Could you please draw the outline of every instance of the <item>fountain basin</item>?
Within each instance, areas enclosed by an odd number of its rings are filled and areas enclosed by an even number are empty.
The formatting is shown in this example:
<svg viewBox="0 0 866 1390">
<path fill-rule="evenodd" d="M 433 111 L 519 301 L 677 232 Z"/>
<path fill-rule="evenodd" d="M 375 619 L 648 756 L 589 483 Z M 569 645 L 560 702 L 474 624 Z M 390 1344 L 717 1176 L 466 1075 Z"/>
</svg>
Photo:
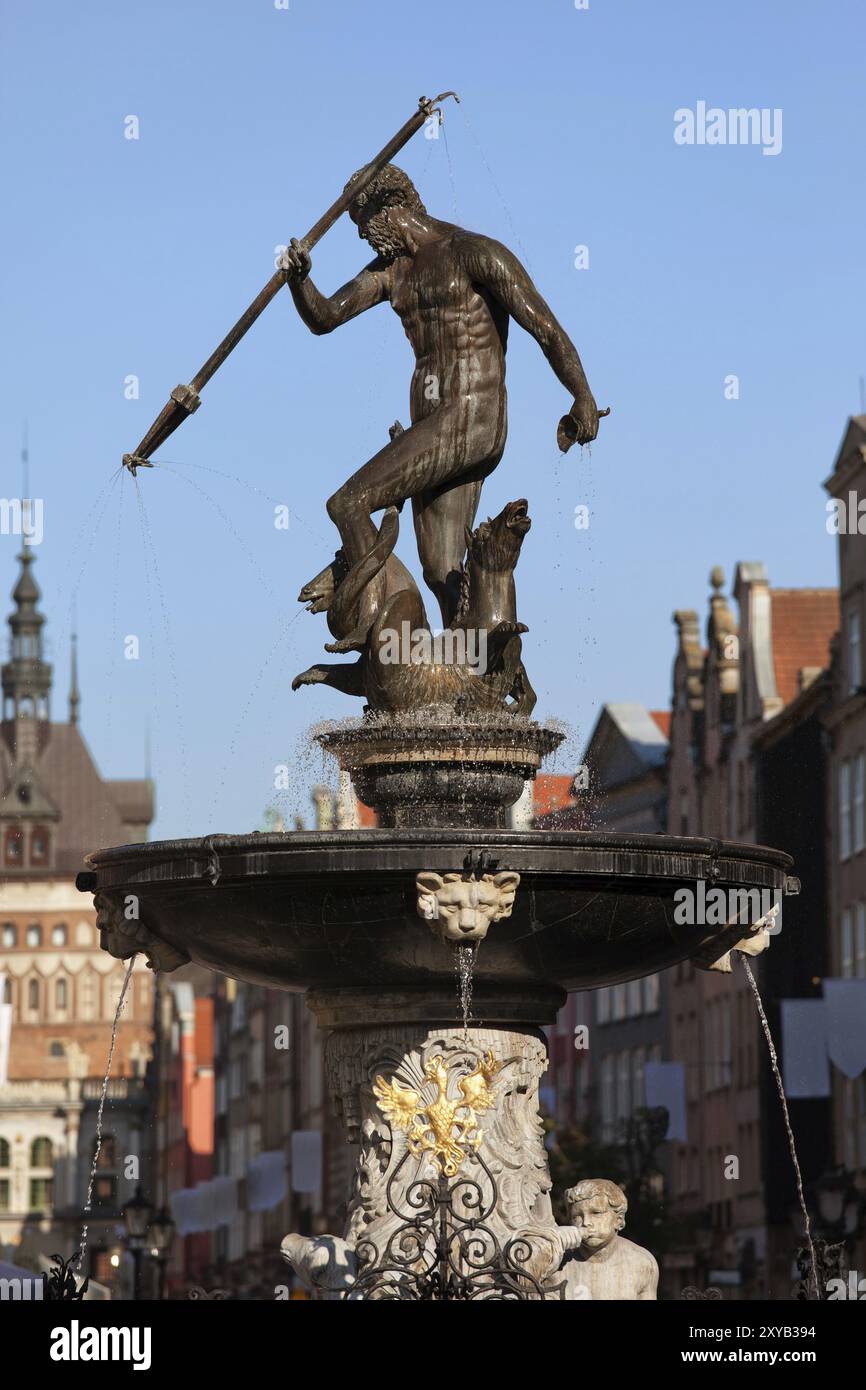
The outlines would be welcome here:
<svg viewBox="0 0 866 1390">
<path fill-rule="evenodd" d="M 675 921 L 675 891 L 697 885 L 781 893 L 795 890 L 790 856 L 770 848 L 708 839 L 596 832 L 435 829 L 378 829 L 316 833 L 227 835 L 120 846 L 88 855 L 89 872 L 78 876 L 82 891 L 95 891 L 104 947 L 122 958 L 144 949 L 158 967 L 169 969 L 187 960 L 236 978 L 281 989 L 325 992 L 332 1027 L 338 1018 L 334 991 L 340 991 L 348 1009 L 353 998 L 412 997 L 429 1018 L 454 999 L 453 953 L 418 915 L 415 878 L 422 869 L 442 874 L 461 870 L 466 857 L 486 852 L 492 868 L 520 873 L 511 915 L 492 924 L 477 953 L 475 992 L 486 1017 L 513 1017 L 522 996 L 536 1021 L 555 1012 L 565 990 L 599 987 L 653 973 L 695 956 L 705 964 L 721 956 L 747 933 L 742 919 L 730 926 L 687 925 Z"/>
<path fill-rule="evenodd" d="M 468 825 L 483 829 L 504 829 L 507 809 L 517 801 L 528 781 L 534 778 L 544 760 L 564 739 L 563 732 L 508 713 L 460 718 L 451 711 L 428 707 L 401 716 L 368 715 L 363 721 L 346 721 L 316 735 L 318 743 L 338 760 L 341 770 L 349 773 L 358 798 L 377 812 L 379 827 L 417 828 Z"/>
</svg>

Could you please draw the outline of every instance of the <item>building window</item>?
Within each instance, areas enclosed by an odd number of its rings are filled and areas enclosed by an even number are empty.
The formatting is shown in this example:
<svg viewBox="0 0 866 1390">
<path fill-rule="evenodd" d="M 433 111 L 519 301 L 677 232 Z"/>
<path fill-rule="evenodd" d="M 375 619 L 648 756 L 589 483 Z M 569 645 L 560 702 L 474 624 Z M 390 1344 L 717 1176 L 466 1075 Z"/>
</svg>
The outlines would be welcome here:
<svg viewBox="0 0 866 1390">
<path fill-rule="evenodd" d="M 749 776 L 750 766 L 748 760 L 744 758 L 732 766 L 732 776 L 735 786 L 735 793 L 731 798 L 731 803 L 736 809 L 736 827 L 739 832 L 745 833 L 750 823 L 750 795 Z"/>
<path fill-rule="evenodd" d="M 15 925 L 7 922 L 3 924 L 2 931 L 2 946 L 7 949 L 14 948 L 17 944 L 17 929 Z"/>
<path fill-rule="evenodd" d="M 642 1010 L 642 982 L 640 978 L 635 980 L 630 981 L 626 987 L 627 991 L 627 1010 L 628 1016 L 637 1016 L 641 1014 Z"/>
<path fill-rule="evenodd" d="M 852 828 L 853 852 L 857 853 L 866 848 L 866 818 L 864 818 L 864 799 L 866 799 L 866 754 L 860 752 L 853 762 L 853 805 Z"/>
<path fill-rule="evenodd" d="M 0 1169 L 6 1169 L 10 1167 L 10 1147 L 8 1141 L 4 1138 L 0 1138 Z"/>
<path fill-rule="evenodd" d="M 245 1092 L 245 1076 L 244 1057 L 236 1056 L 229 1061 L 229 1091 L 230 1099 L 239 1099 Z"/>
<path fill-rule="evenodd" d="M 79 1016 L 82 1021 L 90 1021 L 96 1018 L 97 1008 L 97 980 L 92 970 L 88 970 L 79 977 Z"/>
<path fill-rule="evenodd" d="M 7 1179 L 0 1179 L 0 1211 L 10 1211 L 10 1181 Z"/>
<path fill-rule="evenodd" d="M 842 762 L 839 768 L 839 825 L 840 859 L 844 860 L 850 857 L 851 853 L 851 774 L 850 764 L 847 760 Z"/>
<path fill-rule="evenodd" d="M 41 826 L 34 826 L 31 832 L 30 841 L 30 864 L 36 867 L 48 865 L 49 855 L 49 834 L 46 828 Z"/>
<path fill-rule="evenodd" d="M 116 1178 L 103 1176 L 95 1178 L 94 1187 L 94 1196 L 97 1205 L 114 1207 L 116 1200 Z"/>
<path fill-rule="evenodd" d="M 617 1058 L 617 1090 L 616 1113 L 618 1120 L 626 1120 L 631 1114 L 631 1059 L 629 1051 L 622 1051 Z"/>
<path fill-rule="evenodd" d="M 117 1258 L 109 1248 L 93 1246 L 90 1260 L 90 1268 L 94 1279 L 103 1284 L 111 1285 L 117 1277 L 117 1267 L 111 1261 Z"/>
<path fill-rule="evenodd" d="M 59 946 L 63 946 L 67 944 L 67 929 L 66 925 L 61 923 L 54 926 L 51 932 L 51 939 L 52 945 Z"/>
<path fill-rule="evenodd" d="M 601 1110 L 602 1136 L 607 1142 L 612 1138 L 615 1124 L 615 1087 L 614 1056 L 610 1054 L 602 1058 L 600 1070 L 601 1076 Z"/>
<path fill-rule="evenodd" d="M 34 979 L 29 981 L 28 990 L 28 1006 L 31 1011 L 38 1011 L 40 1006 L 40 996 L 39 981 Z"/>
<path fill-rule="evenodd" d="M 851 1170 L 857 1169 L 858 1153 L 856 1111 L 857 1107 L 855 1081 L 846 1077 L 842 1085 L 844 1112 L 844 1165 Z"/>
<path fill-rule="evenodd" d="M 61 978 L 57 980 L 55 988 L 55 1005 L 57 1010 L 64 1011 L 68 1008 L 68 986 L 65 978 Z"/>
<path fill-rule="evenodd" d="M 650 975 L 643 978 L 644 1010 L 645 1013 L 653 1013 L 658 1011 L 659 1007 L 659 975 Z"/>
<path fill-rule="evenodd" d="M 31 1211 L 44 1210 L 51 1207 L 53 1198 L 53 1180 L 49 1178 L 30 1179 L 29 1187 L 30 1193 L 29 1206 Z"/>
<path fill-rule="evenodd" d="M 853 962 L 853 974 L 858 978 L 866 978 L 866 904 L 861 901 L 856 905 Z"/>
<path fill-rule="evenodd" d="M 842 913 L 841 924 L 841 949 L 840 972 L 843 977 L 850 979 L 853 975 L 853 944 L 852 915 L 851 910 L 846 908 Z"/>
<path fill-rule="evenodd" d="M 598 1024 L 604 1024 L 610 1021 L 610 991 L 609 987 L 603 987 L 596 991 L 596 1015 Z"/>
<path fill-rule="evenodd" d="M 65 1050 L 64 1045 L 61 1041 L 55 1040 L 50 1043 L 49 1050 L 49 1056 L 56 1058 L 61 1058 L 65 1056 Z"/>
<path fill-rule="evenodd" d="M 612 1017 L 614 1021 L 622 1021 L 626 1016 L 626 1008 L 627 992 L 625 984 L 619 984 L 612 987 Z"/>
<path fill-rule="evenodd" d="M 94 1154 L 97 1169 L 104 1169 L 114 1170 L 117 1166 L 117 1148 L 115 1136 L 111 1134 L 104 1134 L 102 1140 L 98 1155 L 96 1155 L 96 1144 L 94 1140 Z"/>
<path fill-rule="evenodd" d="M 634 1107 L 639 1108 L 645 1105 L 644 1069 L 645 1063 L 645 1049 L 641 1047 L 635 1049 L 632 1055 L 632 1098 Z"/>
<path fill-rule="evenodd" d="M 53 1164 L 53 1146 L 50 1138 L 43 1136 L 33 1140 L 30 1150 L 30 1167 L 35 1168 L 51 1168 Z"/>
<path fill-rule="evenodd" d="M 860 613 L 856 610 L 851 610 L 848 615 L 848 686 L 849 694 L 855 693 L 862 684 L 861 633 Z"/>
<path fill-rule="evenodd" d="M 26 943 L 27 947 L 33 948 L 40 947 L 42 940 L 42 932 L 39 924 L 30 924 L 26 930 Z"/>
<path fill-rule="evenodd" d="M 730 1086 L 732 1081 L 731 1068 L 732 1049 L 731 1004 L 730 995 L 720 999 L 721 1023 L 721 1071 L 720 1086 Z"/>
<path fill-rule="evenodd" d="M 22 829 L 10 828 L 6 830 L 4 842 L 5 846 L 4 857 L 6 865 L 12 867 L 20 866 L 23 862 L 24 846 L 24 837 Z"/>
</svg>

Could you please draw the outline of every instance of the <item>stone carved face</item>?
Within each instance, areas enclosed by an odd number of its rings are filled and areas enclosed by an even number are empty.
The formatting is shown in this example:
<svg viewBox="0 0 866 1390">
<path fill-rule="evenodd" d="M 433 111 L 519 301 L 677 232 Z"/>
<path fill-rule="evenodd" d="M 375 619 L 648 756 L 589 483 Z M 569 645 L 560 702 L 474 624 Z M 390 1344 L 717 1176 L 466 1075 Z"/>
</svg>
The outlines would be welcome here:
<svg viewBox="0 0 866 1390">
<path fill-rule="evenodd" d="M 430 923 L 432 930 L 445 942 L 464 944 L 484 940 L 490 924 L 510 916 L 520 876 L 514 872 L 487 873 L 480 878 L 467 878 L 456 872 L 442 875 L 429 871 L 422 871 L 416 877 L 418 915 Z"/>
<path fill-rule="evenodd" d="M 589 1251 L 601 1250 L 612 1241 L 625 1224 L 626 1198 L 621 1189 L 615 1184 L 606 1180 L 593 1180 L 580 1183 L 565 1194 L 568 1208 L 570 1223 L 581 1233 L 581 1247 Z"/>
</svg>

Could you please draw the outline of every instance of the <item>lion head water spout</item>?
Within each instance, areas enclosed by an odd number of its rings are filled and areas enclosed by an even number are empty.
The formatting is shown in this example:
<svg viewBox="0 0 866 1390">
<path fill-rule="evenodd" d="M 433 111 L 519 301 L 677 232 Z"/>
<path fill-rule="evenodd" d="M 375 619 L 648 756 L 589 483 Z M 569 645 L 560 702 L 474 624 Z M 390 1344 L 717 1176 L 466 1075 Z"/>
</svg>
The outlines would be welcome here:
<svg viewBox="0 0 866 1390">
<path fill-rule="evenodd" d="M 441 874 L 429 870 L 416 874 L 417 908 L 420 917 L 429 922 L 434 933 L 444 942 L 462 948 L 477 944 L 487 936 L 489 926 L 510 916 L 521 875 L 512 871 L 485 872 L 483 854 L 477 866 L 464 865 L 464 870 Z"/>
</svg>

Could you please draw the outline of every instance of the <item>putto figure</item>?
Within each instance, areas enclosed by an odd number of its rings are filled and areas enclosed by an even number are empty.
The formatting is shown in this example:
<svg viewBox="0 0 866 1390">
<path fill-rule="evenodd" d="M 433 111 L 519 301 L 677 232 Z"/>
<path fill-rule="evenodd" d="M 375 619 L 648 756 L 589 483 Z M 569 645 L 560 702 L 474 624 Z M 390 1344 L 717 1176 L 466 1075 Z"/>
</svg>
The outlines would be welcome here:
<svg viewBox="0 0 866 1390">
<path fill-rule="evenodd" d="M 346 564 L 355 567 L 374 547 L 378 536 L 371 514 L 412 499 L 415 530 L 424 578 L 439 602 L 444 626 L 451 624 L 459 603 L 467 531 L 472 529 L 483 482 L 501 460 L 507 433 L 505 360 L 510 317 L 535 338 L 573 402 L 556 436 L 563 451 L 597 436 L 599 413 L 576 349 L 516 257 L 501 243 L 430 216 L 408 175 L 388 163 L 348 206 L 360 236 L 372 245 L 376 257 L 333 296 L 323 295 L 310 279 L 311 259 L 303 245 L 294 239 L 281 260 L 299 315 L 314 334 L 325 334 L 387 300 L 400 319 L 416 357 L 410 392 L 411 425 L 392 429 L 391 440 L 328 499 L 328 512 L 339 530 Z M 408 575 L 393 555 L 364 593 L 359 616 L 359 630 L 369 628 L 386 594 L 407 587 Z"/>
<path fill-rule="evenodd" d="M 621 1188 L 610 1180 L 590 1179 L 579 1183 L 564 1193 L 571 1225 L 579 1235 L 579 1246 L 568 1251 L 563 1264 L 570 1299 L 651 1301 L 657 1298 L 658 1265 L 651 1253 L 619 1234 L 625 1224 L 627 1198 Z"/>
</svg>

